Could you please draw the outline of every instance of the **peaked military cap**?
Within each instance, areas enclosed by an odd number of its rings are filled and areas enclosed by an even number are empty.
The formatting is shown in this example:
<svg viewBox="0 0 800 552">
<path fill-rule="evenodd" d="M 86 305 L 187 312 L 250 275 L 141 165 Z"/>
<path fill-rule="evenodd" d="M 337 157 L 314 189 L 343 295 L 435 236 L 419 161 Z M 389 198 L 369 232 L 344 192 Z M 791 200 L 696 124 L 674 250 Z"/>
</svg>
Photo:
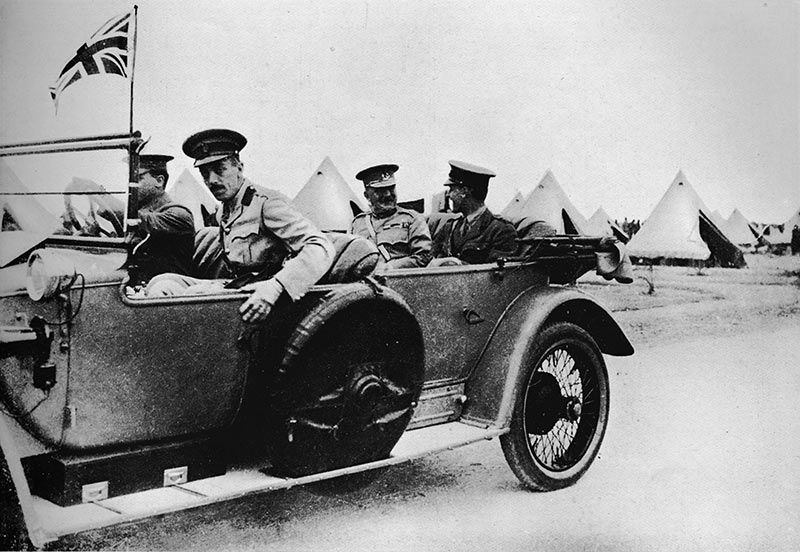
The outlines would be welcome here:
<svg viewBox="0 0 800 552">
<path fill-rule="evenodd" d="M 247 143 L 247 139 L 241 134 L 235 131 L 226 129 L 209 129 L 193 134 L 184 141 L 183 150 L 186 155 L 195 159 L 194 165 L 195 167 L 214 162 L 239 153 Z"/>
<path fill-rule="evenodd" d="M 153 154 L 144 154 L 139 156 L 139 171 L 158 170 L 166 171 L 166 167 L 168 162 L 174 159 L 174 157 L 169 155 Z"/>
<path fill-rule="evenodd" d="M 398 165 L 392 164 L 382 164 L 367 168 L 356 174 L 356 178 L 364 183 L 365 188 L 383 188 L 397 185 L 393 174 L 399 169 Z"/>
<path fill-rule="evenodd" d="M 450 159 L 449 163 L 451 167 L 448 180 L 444 185 L 447 186 L 458 185 L 469 186 L 482 184 L 487 186 L 490 178 L 496 176 L 496 173 L 483 167 L 460 161 Z"/>
</svg>

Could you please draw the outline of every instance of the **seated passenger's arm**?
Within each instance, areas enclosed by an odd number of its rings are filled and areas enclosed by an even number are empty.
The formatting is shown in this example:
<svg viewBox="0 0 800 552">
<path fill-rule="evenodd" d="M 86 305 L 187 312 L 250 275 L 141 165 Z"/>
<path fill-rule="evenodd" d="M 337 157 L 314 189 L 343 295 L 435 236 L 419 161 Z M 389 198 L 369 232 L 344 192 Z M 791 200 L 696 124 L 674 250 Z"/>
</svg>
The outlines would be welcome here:
<svg viewBox="0 0 800 552">
<path fill-rule="evenodd" d="M 433 235 L 432 242 L 431 253 L 433 258 L 448 256 L 450 256 L 450 253 L 448 245 L 453 226 L 453 219 L 445 221 L 446 222 L 437 225 Z"/>
<path fill-rule="evenodd" d="M 414 218 L 408 232 L 408 244 L 410 252 L 410 256 L 390 260 L 386 264 L 386 268 L 410 268 L 427 266 L 432 257 L 431 251 L 432 243 L 428 226 L 424 219 L 420 216 Z"/>
<path fill-rule="evenodd" d="M 490 249 L 488 253 L 488 261 L 493 262 L 501 258 L 510 257 L 516 255 L 517 245 L 516 239 L 517 237 L 516 231 L 511 223 L 502 220 L 496 227 L 491 238 Z"/>
<path fill-rule="evenodd" d="M 262 208 L 262 224 L 285 243 L 293 255 L 274 276 L 293 300 L 301 298 L 311 285 L 315 284 L 329 269 L 335 256 L 333 245 L 328 238 L 297 210 L 287 202 L 278 198 L 269 198 L 264 201 Z"/>
<path fill-rule="evenodd" d="M 184 206 L 174 205 L 167 209 L 160 211 L 155 211 L 143 210 L 139 211 L 140 226 L 145 232 L 152 233 L 194 234 L 195 232 L 193 217 L 190 210 Z"/>
</svg>

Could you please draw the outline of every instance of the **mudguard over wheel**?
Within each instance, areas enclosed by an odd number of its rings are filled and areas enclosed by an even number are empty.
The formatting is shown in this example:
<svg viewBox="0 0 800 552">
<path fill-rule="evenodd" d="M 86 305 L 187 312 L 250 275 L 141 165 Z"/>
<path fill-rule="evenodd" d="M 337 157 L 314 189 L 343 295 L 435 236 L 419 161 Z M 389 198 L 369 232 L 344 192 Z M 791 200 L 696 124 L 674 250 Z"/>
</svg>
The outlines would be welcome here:
<svg viewBox="0 0 800 552">
<path fill-rule="evenodd" d="M 609 387 L 607 371 L 602 355 L 596 343 L 586 331 L 572 323 L 558 322 L 547 326 L 537 335 L 529 346 L 526 362 L 521 374 L 509 432 L 501 437 L 502 449 L 512 470 L 522 483 L 534 490 L 549 491 L 566 487 L 576 482 L 589 467 L 598 453 L 607 426 L 609 407 Z"/>
<path fill-rule="evenodd" d="M 410 421 L 424 381 L 424 348 L 418 323 L 402 301 L 373 296 L 338 309 L 306 338 L 298 352 L 271 385 L 270 410 L 267 421 L 270 428 L 273 467 L 281 473 L 293 476 L 322 472 L 381 459 L 387 457 Z"/>
</svg>

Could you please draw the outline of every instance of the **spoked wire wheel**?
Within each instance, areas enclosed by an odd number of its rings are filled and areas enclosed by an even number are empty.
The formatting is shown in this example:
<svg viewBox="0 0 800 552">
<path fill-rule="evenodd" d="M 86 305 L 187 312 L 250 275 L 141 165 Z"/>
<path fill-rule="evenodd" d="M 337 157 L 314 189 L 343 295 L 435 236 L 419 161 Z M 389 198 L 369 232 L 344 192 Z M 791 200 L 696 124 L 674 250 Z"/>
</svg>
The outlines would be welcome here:
<svg viewBox="0 0 800 552">
<path fill-rule="evenodd" d="M 522 372 L 509 433 L 501 437 L 501 444 L 510 467 L 523 483 L 536 490 L 554 490 L 571 485 L 581 477 L 597 455 L 607 425 L 609 405 L 609 389 L 607 372 L 600 350 L 589 334 L 574 324 L 562 322 L 545 327 L 535 338 L 529 350 L 528 361 Z"/>
</svg>

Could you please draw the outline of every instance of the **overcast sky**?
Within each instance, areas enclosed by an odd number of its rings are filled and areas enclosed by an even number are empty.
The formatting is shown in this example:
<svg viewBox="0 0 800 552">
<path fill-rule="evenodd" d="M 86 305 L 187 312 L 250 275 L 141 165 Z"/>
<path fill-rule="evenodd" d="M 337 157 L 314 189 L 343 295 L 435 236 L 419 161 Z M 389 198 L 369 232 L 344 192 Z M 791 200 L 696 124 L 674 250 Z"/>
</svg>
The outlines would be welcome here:
<svg viewBox="0 0 800 552">
<path fill-rule="evenodd" d="M 517 190 L 528 193 L 549 167 L 574 203 L 588 218 L 601 204 L 612 217 L 645 218 L 681 168 L 707 205 L 727 217 L 735 206 L 754 221 L 784 222 L 800 204 L 800 45 L 800 4 L 796 1 L 585 1 L 453 2 L 395 1 L 180 2 L 144 0 L 139 3 L 133 126 L 152 138 L 147 151 L 177 156 L 170 166 L 175 176 L 191 163 L 180 151 L 184 138 L 200 129 L 219 126 L 237 129 L 250 139 L 242 154 L 246 174 L 256 182 L 294 196 L 326 155 L 359 194 L 355 172 L 371 164 L 397 162 L 400 199 L 424 198 L 441 189 L 451 157 L 487 166 L 498 173 L 491 186 L 488 204 L 500 211 Z M 0 142 L 127 131 L 129 84 L 117 75 L 84 79 L 64 91 L 56 116 L 48 89 L 79 46 L 109 18 L 133 6 L 127 1 L 45 2 L 37 0 L 0 0 Z"/>
</svg>

